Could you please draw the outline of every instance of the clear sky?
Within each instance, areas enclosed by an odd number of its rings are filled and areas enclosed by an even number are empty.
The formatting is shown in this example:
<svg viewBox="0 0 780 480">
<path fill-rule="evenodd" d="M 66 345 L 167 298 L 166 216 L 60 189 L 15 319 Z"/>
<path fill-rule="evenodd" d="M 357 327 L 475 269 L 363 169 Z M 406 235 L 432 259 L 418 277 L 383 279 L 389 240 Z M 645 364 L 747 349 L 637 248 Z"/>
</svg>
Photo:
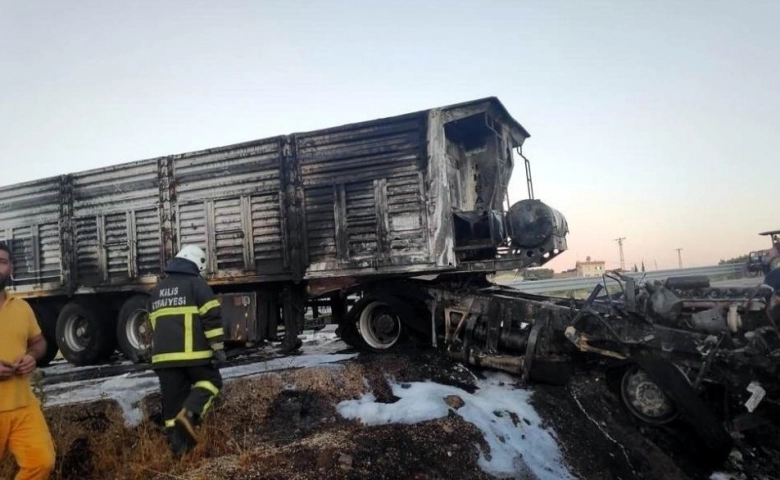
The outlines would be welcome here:
<svg viewBox="0 0 780 480">
<path fill-rule="evenodd" d="M 0 185 L 135 160 L 387 116 L 488 96 L 497 96 L 532 135 L 523 150 L 532 160 L 536 196 L 563 212 L 570 223 L 569 250 L 549 265 L 560 271 L 589 255 L 617 268 L 619 256 L 615 238 L 624 237 L 627 266 L 644 261 L 648 269 L 677 267 L 677 248 L 682 248 L 683 266 L 708 265 L 770 244 L 756 233 L 780 227 L 777 198 L 780 122 L 780 1 L 733 1 L 527 0 L 491 1 L 221 1 L 0 1 Z M 513 201 L 525 197 L 524 172 L 517 170 L 509 192 Z"/>
</svg>

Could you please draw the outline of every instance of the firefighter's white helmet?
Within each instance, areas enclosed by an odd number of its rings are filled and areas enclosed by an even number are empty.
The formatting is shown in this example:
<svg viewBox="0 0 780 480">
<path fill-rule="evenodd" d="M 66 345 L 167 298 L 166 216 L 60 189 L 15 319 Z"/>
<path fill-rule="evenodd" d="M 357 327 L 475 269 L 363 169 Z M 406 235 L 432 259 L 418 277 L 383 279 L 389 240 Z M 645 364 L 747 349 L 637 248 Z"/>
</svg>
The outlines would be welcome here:
<svg viewBox="0 0 780 480">
<path fill-rule="evenodd" d="M 194 245 L 184 245 L 177 254 L 176 257 L 188 260 L 194 263 L 197 267 L 201 275 L 205 276 L 206 272 L 207 261 L 205 251 Z"/>
</svg>

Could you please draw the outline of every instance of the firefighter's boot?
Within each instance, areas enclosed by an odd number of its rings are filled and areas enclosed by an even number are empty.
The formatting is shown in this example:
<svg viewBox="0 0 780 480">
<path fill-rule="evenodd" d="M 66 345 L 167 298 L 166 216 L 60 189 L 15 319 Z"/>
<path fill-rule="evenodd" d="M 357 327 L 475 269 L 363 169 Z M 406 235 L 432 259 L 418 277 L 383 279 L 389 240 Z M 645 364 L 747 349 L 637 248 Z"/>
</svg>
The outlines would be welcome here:
<svg viewBox="0 0 780 480">
<path fill-rule="evenodd" d="M 198 441 L 197 429 L 199 425 L 199 417 L 193 412 L 183 408 L 175 418 L 175 428 L 186 438 L 188 446 L 191 442 L 190 450 Z"/>
<path fill-rule="evenodd" d="M 176 425 L 176 426 L 168 428 L 166 432 L 167 441 L 171 452 L 174 458 L 179 459 L 194 448 L 195 444 L 191 439 L 188 433 L 185 432 L 183 427 Z"/>
<path fill-rule="evenodd" d="M 279 348 L 278 351 L 281 354 L 286 354 L 299 353 L 299 351 L 302 346 L 302 342 L 297 336 L 293 337 L 290 337 L 286 335 Z"/>
</svg>

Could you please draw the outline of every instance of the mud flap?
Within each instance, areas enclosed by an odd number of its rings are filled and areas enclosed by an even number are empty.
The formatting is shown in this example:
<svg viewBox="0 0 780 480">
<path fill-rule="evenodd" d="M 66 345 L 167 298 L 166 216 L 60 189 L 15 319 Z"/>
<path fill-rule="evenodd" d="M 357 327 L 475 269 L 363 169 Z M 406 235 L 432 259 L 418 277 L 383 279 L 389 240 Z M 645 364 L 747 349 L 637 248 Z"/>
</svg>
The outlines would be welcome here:
<svg viewBox="0 0 780 480">
<path fill-rule="evenodd" d="M 671 363 L 666 360 L 648 357 L 639 357 L 628 360 L 621 361 L 613 365 L 608 373 L 612 384 L 629 365 L 635 364 L 645 371 L 655 384 L 659 386 L 670 399 L 680 413 L 680 419 L 690 425 L 695 431 L 707 453 L 701 456 L 709 463 L 720 464 L 726 460 L 733 446 L 733 440 L 721 422 L 711 410 L 698 396 L 684 374 Z"/>
</svg>

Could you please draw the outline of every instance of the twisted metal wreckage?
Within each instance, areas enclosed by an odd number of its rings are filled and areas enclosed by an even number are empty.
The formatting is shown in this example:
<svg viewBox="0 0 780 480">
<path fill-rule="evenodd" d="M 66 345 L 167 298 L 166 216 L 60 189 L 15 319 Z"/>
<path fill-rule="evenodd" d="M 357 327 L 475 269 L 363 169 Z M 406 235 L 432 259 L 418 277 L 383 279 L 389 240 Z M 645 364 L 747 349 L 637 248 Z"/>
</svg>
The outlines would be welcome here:
<svg viewBox="0 0 780 480">
<path fill-rule="evenodd" d="M 430 310 L 444 317 L 444 341 L 449 358 L 471 365 L 503 370 L 532 381 L 566 383 L 571 364 L 578 360 L 597 358 L 606 360 L 609 383 L 618 391 L 625 406 L 636 418 L 651 425 L 663 425 L 681 419 L 692 426 L 715 459 L 725 459 L 732 446 L 732 434 L 767 423 L 778 405 L 780 353 L 780 334 L 776 325 L 779 310 L 771 305 L 775 289 L 763 284 L 748 288 L 713 288 L 707 277 L 679 277 L 639 284 L 632 278 L 609 272 L 609 277 L 620 282 L 620 291 L 611 293 L 599 284 L 585 300 L 548 297 L 528 294 L 484 280 L 475 285 L 472 278 L 462 284 L 429 282 L 425 288 L 431 294 L 428 299 Z"/>
<path fill-rule="evenodd" d="M 705 278 L 680 278 L 639 285 L 624 277 L 619 293 L 602 295 L 600 287 L 585 301 L 531 295 L 487 281 L 492 272 L 544 265 L 567 249 L 568 224 L 561 213 L 535 198 L 529 160 L 521 152 L 529 133 L 496 98 L 491 97 L 396 116 L 125 163 L 0 187 L 0 239 L 10 245 L 15 257 L 14 293 L 31 302 L 49 347 L 43 366 L 59 352 L 76 366 L 105 364 L 117 350 L 139 365 L 149 358 L 148 294 L 174 253 L 185 244 L 203 245 L 208 253 L 207 280 L 221 299 L 226 342 L 253 346 L 277 338 L 279 325 L 284 324 L 285 340 L 298 337 L 308 311 L 315 317 L 326 308 L 345 342 L 383 352 L 397 346 L 405 333 L 421 335 L 424 342 L 444 346 L 451 357 L 469 364 L 506 370 L 532 380 L 559 381 L 566 366 L 582 356 L 611 360 L 626 407 L 643 421 L 662 425 L 680 417 L 694 423 L 712 449 L 722 452 L 730 440 L 721 420 L 740 430 L 752 424 L 744 418 L 775 406 L 778 344 L 777 311 L 769 307 L 773 289 L 712 289 Z M 517 161 L 524 163 L 528 198 L 511 203 L 508 188 Z M 713 412 L 702 405 L 714 385 L 731 401 L 735 411 Z"/>
</svg>

